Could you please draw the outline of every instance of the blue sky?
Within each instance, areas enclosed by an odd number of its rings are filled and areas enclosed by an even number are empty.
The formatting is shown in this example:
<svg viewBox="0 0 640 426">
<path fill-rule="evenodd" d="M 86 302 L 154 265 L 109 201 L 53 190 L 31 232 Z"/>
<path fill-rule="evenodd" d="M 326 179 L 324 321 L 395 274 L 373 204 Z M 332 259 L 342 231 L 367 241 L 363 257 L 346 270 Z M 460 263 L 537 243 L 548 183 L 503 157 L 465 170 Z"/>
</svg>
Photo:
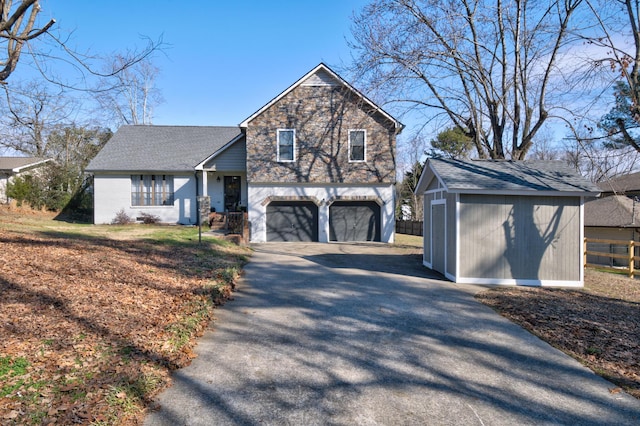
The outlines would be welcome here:
<svg viewBox="0 0 640 426">
<path fill-rule="evenodd" d="M 279 1 L 216 1 L 115 0 L 109 1 L 65 0 L 42 0 L 42 19 L 56 18 L 57 27 L 63 34 L 73 31 L 71 46 L 79 50 L 101 55 L 145 45 L 142 35 L 154 39 L 162 37 L 168 45 L 163 53 L 156 55 L 154 62 L 161 70 L 157 85 L 166 101 L 154 110 L 154 124 L 195 125 L 236 125 L 322 61 L 340 73 L 340 67 L 352 61 L 346 40 L 350 35 L 351 15 L 366 4 L 367 0 Z"/>
</svg>

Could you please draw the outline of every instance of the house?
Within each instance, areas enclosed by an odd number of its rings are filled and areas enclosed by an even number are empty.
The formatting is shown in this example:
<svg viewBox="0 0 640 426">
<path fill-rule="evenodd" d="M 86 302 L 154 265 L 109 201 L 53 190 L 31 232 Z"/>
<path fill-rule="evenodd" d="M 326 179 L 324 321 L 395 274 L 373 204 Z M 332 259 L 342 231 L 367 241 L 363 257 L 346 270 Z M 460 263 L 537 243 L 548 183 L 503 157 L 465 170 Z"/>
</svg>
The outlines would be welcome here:
<svg viewBox="0 0 640 426">
<path fill-rule="evenodd" d="M 602 181 L 597 184 L 600 188 L 602 197 L 613 195 L 625 195 L 629 197 L 640 197 L 640 172 L 637 172 Z"/>
<path fill-rule="evenodd" d="M 630 197 L 623 195 L 611 195 L 596 199 L 592 199 L 585 202 L 584 210 L 585 222 L 585 238 L 608 240 L 620 240 L 620 245 L 608 242 L 588 242 L 588 250 L 594 252 L 615 253 L 621 255 L 628 255 L 628 241 L 640 241 L 640 203 L 636 197 Z M 622 259 L 587 254 L 587 263 L 614 266 L 628 266 L 628 258 Z"/>
<path fill-rule="evenodd" d="M 617 240 L 622 242 L 618 244 L 607 242 L 588 242 L 587 247 L 589 252 L 597 252 L 612 253 L 625 256 L 622 258 L 615 258 L 587 254 L 587 263 L 611 266 L 628 266 L 628 259 L 629 241 L 640 241 L 640 172 L 636 172 L 597 183 L 601 191 L 601 198 L 587 200 L 585 204 L 585 237 L 590 239 L 611 240 Z M 640 265 L 637 261 L 635 265 Z"/>
<path fill-rule="evenodd" d="M 209 197 L 211 208 L 219 212 L 247 210 L 252 242 L 279 241 L 373 241 L 392 242 L 394 238 L 395 137 L 402 131 L 402 124 L 363 95 L 324 64 L 320 64 L 246 119 L 238 127 L 122 126 L 86 168 L 94 174 L 95 223 L 109 223 L 121 209 L 136 218 L 143 212 L 160 217 L 163 222 L 194 224 L 198 221 L 196 201 L 198 196 Z"/>
<path fill-rule="evenodd" d="M 583 286 L 583 213 L 585 197 L 598 195 L 599 189 L 563 163 L 550 161 L 494 161 L 490 160 L 464 161 L 434 158 L 428 160 L 415 193 L 424 194 L 424 265 L 441 273 L 454 282 L 461 283 L 543 286 Z"/>
<path fill-rule="evenodd" d="M 49 159 L 38 157 L 0 157 L 0 203 L 9 203 L 10 200 L 6 193 L 7 184 L 13 180 L 16 176 L 23 175 L 27 175 L 33 172 L 51 160 Z"/>
</svg>

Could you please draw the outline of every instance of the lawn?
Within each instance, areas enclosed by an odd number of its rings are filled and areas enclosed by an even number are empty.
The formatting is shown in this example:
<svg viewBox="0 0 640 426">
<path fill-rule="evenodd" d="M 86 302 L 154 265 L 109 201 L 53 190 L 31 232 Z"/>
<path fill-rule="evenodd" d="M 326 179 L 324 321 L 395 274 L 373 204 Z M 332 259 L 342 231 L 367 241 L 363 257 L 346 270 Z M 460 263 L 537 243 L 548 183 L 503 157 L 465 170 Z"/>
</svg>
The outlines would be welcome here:
<svg viewBox="0 0 640 426">
<path fill-rule="evenodd" d="M 195 340 L 213 317 L 214 308 L 228 297 L 250 253 L 248 249 L 208 237 L 198 244 L 198 229 L 193 227 L 143 225 L 103 226 L 71 224 L 54 220 L 52 215 L 25 211 L 17 212 L 2 208 L 0 212 L 0 295 L 0 424 L 137 424 L 155 394 L 169 384 L 169 371 L 189 364 Z"/>
</svg>

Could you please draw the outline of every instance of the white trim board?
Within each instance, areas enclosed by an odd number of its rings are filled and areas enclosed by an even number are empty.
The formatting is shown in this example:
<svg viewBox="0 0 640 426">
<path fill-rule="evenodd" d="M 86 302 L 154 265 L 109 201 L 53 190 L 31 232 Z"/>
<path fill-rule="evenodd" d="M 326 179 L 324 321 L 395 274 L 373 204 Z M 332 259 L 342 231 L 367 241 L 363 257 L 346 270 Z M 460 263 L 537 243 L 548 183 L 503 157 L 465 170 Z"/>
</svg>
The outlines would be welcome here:
<svg viewBox="0 0 640 426">
<path fill-rule="evenodd" d="M 462 284 L 494 285 L 505 286 L 523 286 L 546 287 L 583 287 L 583 282 L 579 281 L 546 280 L 524 279 L 513 279 L 481 278 L 465 277 L 454 279 L 456 277 L 451 277 L 452 281 Z"/>
</svg>

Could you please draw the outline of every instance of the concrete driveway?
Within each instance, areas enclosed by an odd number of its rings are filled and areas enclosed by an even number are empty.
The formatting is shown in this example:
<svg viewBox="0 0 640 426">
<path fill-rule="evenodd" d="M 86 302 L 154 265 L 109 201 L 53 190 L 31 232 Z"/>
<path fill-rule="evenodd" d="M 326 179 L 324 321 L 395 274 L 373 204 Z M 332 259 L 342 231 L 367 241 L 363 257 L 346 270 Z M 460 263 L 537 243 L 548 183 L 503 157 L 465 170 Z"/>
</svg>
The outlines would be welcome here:
<svg viewBox="0 0 640 426">
<path fill-rule="evenodd" d="M 610 394 L 611 385 L 578 363 L 474 300 L 473 296 L 481 287 L 460 286 L 441 280 L 420 265 L 420 257 L 397 248 L 376 244 L 273 244 L 258 244 L 234 299 L 217 312 L 217 319 L 196 348 L 199 357 L 188 367 L 174 373 L 174 385 L 157 398 L 161 409 L 148 415 L 145 425 L 229 425 L 233 424 L 308 425 L 379 425 L 458 424 L 472 425 L 577 424 L 640 424 L 640 402 L 624 393 Z"/>
</svg>

